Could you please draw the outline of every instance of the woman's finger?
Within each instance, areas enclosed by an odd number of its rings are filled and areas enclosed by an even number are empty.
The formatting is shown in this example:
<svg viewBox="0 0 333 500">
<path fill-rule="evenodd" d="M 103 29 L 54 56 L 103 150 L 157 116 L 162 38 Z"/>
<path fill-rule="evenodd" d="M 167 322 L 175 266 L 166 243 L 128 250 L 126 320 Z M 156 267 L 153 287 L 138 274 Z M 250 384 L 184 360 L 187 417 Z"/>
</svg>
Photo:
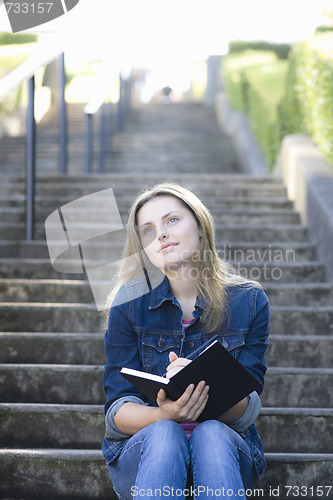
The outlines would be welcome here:
<svg viewBox="0 0 333 500">
<path fill-rule="evenodd" d="M 166 371 L 169 375 L 168 378 L 171 378 L 172 375 L 170 375 L 171 371 L 174 374 L 181 370 L 184 367 L 190 363 L 192 361 L 185 358 L 177 358 L 176 360 L 170 363 L 167 367 Z"/>
<path fill-rule="evenodd" d="M 170 363 L 171 363 L 177 360 L 178 358 L 177 354 L 175 352 L 171 351 L 169 354 L 169 359 Z"/>
<path fill-rule="evenodd" d="M 183 405 L 186 410 L 191 411 L 199 405 L 200 407 L 202 398 L 204 398 L 207 393 L 209 388 L 205 390 L 206 384 L 204 381 L 200 381 L 196 387 L 192 384 L 187 389 L 182 396 L 178 401 Z M 193 388 L 191 392 L 187 390 L 192 386 Z"/>
<path fill-rule="evenodd" d="M 158 405 L 159 406 L 163 404 L 167 398 L 166 397 L 166 393 L 164 389 L 160 389 L 157 395 L 156 401 Z"/>
</svg>

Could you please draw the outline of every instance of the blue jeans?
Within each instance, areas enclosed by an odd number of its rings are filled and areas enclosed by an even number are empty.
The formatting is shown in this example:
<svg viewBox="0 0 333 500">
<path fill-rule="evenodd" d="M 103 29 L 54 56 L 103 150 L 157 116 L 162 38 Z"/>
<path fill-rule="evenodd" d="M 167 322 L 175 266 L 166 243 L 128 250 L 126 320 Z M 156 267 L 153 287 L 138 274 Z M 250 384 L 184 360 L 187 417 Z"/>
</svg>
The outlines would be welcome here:
<svg viewBox="0 0 333 500">
<path fill-rule="evenodd" d="M 205 421 L 197 426 L 188 440 L 184 431 L 180 425 L 172 421 L 163 420 L 150 425 L 133 435 L 127 442 L 118 458 L 110 464 L 109 471 L 112 483 L 119 499 L 129 500 L 136 497 L 140 499 L 163 498 L 188 498 L 192 492 L 194 498 L 202 500 L 220 498 L 246 499 L 245 491 L 254 487 L 257 477 L 248 446 L 241 436 L 223 423 L 215 420 Z M 188 470 L 192 473 L 193 484 L 188 482 Z"/>
</svg>

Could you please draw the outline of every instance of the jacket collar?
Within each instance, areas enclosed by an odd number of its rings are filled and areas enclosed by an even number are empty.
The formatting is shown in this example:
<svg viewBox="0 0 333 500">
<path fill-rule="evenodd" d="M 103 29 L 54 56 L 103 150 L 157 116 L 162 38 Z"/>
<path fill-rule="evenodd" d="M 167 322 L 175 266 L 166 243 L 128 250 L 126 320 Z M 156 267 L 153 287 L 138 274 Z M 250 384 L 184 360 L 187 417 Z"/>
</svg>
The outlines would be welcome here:
<svg viewBox="0 0 333 500">
<path fill-rule="evenodd" d="M 172 292 L 170 285 L 169 279 L 165 276 L 161 283 L 156 287 L 151 290 L 151 299 L 149 309 L 155 309 L 161 306 L 164 302 L 168 300 L 179 305 L 175 297 Z M 201 297 L 197 297 L 195 306 L 195 310 L 197 307 L 203 311 L 205 311 L 207 308 Z"/>
</svg>

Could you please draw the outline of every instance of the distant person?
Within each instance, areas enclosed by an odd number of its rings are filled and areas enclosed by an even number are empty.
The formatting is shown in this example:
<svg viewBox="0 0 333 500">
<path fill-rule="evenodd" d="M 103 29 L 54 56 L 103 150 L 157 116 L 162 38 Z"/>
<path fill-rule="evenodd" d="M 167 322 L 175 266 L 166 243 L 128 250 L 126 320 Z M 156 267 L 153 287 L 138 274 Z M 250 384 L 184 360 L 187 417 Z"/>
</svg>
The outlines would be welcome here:
<svg viewBox="0 0 333 500">
<path fill-rule="evenodd" d="M 165 86 L 158 91 L 156 95 L 157 99 L 163 102 L 169 103 L 174 101 L 174 93 L 173 89 L 169 86 Z"/>
<path fill-rule="evenodd" d="M 220 497 L 246 498 L 245 491 L 253 488 L 266 467 L 262 444 L 254 423 L 261 407 L 259 394 L 263 388 L 266 369 L 265 353 L 268 343 L 269 317 L 269 301 L 259 284 L 241 277 L 225 262 L 219 258 L 215 247 L 213 219 L 209 211 L 191 191 L 174 184 L 162 184 L 144 192 L 135 200 L 128 217 L 126 247 L 119 271 L 119 281 L 109 297 L 110 310 L 105 342 L 107 362 L 104 373 L 104 388 L 107 396 L 106 409 L 106 432 L 103 448 L 113 486 L 119 499 L 176 497 L 183 498 L 189 496 L 189 485 L 192 480 L 194 497 L 200 499 Z M 203 380 L 195 387 L 191 384 L 177 401 L 168 400 L 163 389 L 158 394 L 157 405 L 150 401 L 118 373 L 123 366 L 161 375 L 166 371 L 169 378 L 191 361 L 184 358 L 216 333 L 219 341 L 258 379 L 260 389 L 242 400 L 216 420 L 197 421 L 209 398 L 209 388 Z"/>
<path fill-rule="evenodd" d="M 172 91 L 173 92 L 171 87 L 167 86 L 163 87 L 161 91 L 162 95 L 166 96 L 170 96 L 171 93 L 172 95 Z"/>
</svg>

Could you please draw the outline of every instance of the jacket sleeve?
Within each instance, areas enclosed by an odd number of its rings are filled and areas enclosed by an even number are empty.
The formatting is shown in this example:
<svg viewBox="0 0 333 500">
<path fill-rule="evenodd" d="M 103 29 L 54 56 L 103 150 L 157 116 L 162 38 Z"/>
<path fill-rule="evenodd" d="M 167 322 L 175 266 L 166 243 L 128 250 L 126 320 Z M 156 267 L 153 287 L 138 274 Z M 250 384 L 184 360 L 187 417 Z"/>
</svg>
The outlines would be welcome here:
<svg viewBox="0 0 333 500">
<path fill-rule="evenodd" d="M 269 302 L 267 296 L 264 291 L 260 288 L 255 287 L 253 290 L 252 302 L 251 306 L 252 312 L 252 319 L 250 323 L 248 331 L 245 337 L 245 343 L 239 354 L 238 359 L 252 374 L 260 383 L 260 387 L 257 391 L 259 395 L 262 391 L 264 386 L 264 376 L 267 369 L 267 365 L 265 355 L 268 346 L 269 324 L 270 319 L 269 306 Z"/>
<path fill-rule="evenodd" d="M 103 385 L 107 398 L 105 406 L 105 414 L 113 403 L 121 398 L 131 396 L 141 399 L 145 404 L 148 399 L 119 373 L 122 367 L 129 367 L 139 370 L 143 370 L 139 351 L 136 332 L 130 319 L 130 301 L 124 301 L 121 305 L 112 306 L 110 310 L 108 326 L 104 339 L 106 360 L 106 364 L 104 368 Z M 119 293 L 126 293 L 126 290 L 121 289 Z"/>
<path fill-rule="evenodd" d="M 231 428 L 238 432 L 242 432 L 247 429 L 250 425 L 254 423 L 260 412 L 261 408 L 261 404 L 260 397 L 256 391 L 253 391 L 248 397 L 249 400 L 248 405 L 243 415 L 236 421 L 229 424 Z"/>
<path fill-rule="evenodd" d="M 124 403 L 128 402 L 132 402 L 138 404 L 143 405 L 145 404 L 141 399 L 134 396 L 125 396 L 118 399 L 111 404 L 108 409 L 105 418 L 105 424 L 106 430 L 105 437 L 108 439 L 121 439 L 129 437 L 130 435 L 123 432 L 119 429 L 115 423 L 114 419 L 117 412 Z"/>
</svg>

